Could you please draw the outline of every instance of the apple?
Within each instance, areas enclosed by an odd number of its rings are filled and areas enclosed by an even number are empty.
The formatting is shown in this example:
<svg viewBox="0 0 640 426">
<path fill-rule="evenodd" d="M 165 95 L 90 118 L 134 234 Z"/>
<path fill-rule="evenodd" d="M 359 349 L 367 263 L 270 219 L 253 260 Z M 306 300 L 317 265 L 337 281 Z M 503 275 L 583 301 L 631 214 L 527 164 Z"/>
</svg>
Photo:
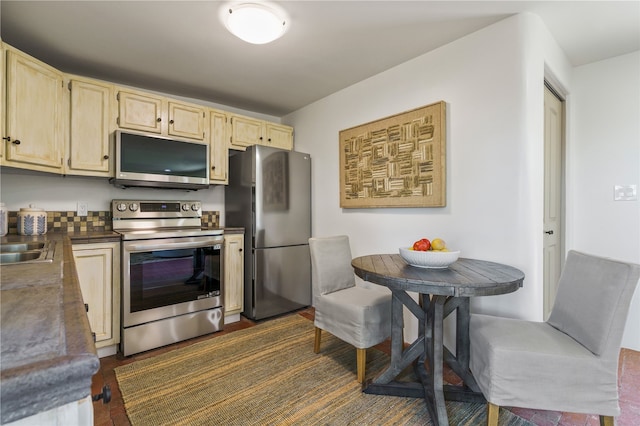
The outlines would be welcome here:
<svg viewBox="0 0 640 426">
<path fill-rule="evenodd" d="M 414 243 L 413 246 L 413 250 L 416 251 L 427 251 L 430 249 L 431 245 L 430 241 L 426 238 L 422 238 Z"/>
</svg>

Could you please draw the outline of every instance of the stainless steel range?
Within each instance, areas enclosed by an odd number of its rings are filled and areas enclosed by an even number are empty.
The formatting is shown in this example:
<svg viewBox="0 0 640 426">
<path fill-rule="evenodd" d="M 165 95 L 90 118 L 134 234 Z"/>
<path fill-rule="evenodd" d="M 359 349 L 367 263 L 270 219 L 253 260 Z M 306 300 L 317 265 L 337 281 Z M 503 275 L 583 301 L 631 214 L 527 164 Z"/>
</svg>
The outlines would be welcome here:
<svg viewBox="0 0 640 426">
<path fill-rule="evenodd" d="M 219 229 L 201 229 L 202 219 L 202 210 L 200 201 L 112 200 L 113 230 L 122 235 L 122 314 L 121 351 L 126 356 L 194 337 L 221 330 L 223 326 L 223 230 Z"/>
</svg>

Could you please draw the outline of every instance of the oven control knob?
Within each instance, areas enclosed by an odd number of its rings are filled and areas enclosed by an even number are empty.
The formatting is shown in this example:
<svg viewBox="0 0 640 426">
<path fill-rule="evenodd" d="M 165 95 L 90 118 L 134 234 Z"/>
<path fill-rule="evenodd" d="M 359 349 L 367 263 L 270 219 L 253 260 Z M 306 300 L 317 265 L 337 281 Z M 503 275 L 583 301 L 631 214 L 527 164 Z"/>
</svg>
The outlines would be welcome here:
<svg viewBox="0 0 640 426">
<path fill-rule="evenodd" d="M 191 206 L 191 210 L 194 211 L 200 210 L 199 209 L 199 205 L 197 204 L 192 204 Z"/>
<path fill-rule="evenodd" d="M 138 210 L 138 204 L 136 203 L 131 203 L 129 207 L 130 210 L 135 212 L 136 211 Z"/>
<path fill-rule="evenodd" d="M 127 205 L 124 203 L 118 203 L 116 207 L 118 211 L 122 212 L 126 210 L 127 209 Z"/>
<path fill-rule="evenodd" d="M 182 204 L 181 209 L 184 211 L 188 211 L 189 209 L 189 205 L 187 204 Z"/>
</svg>

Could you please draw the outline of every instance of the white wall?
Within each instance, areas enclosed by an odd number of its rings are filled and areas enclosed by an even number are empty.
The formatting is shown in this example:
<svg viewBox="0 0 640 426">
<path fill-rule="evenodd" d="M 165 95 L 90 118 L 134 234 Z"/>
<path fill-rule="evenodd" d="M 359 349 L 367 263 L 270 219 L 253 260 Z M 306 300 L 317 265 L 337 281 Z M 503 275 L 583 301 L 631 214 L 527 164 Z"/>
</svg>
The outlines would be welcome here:
<svg viewBox="0 0 640 426">
<path fill-rule="evenodd" d="M 473 301 L 472 310 L 534 320 L 542 320 L 543 302 L 542 261 L 543 211 L 543 79 L 547 78 L 569 96 L 567 103 L 570 108 L 586 99 L 601 70 L 593 68 L 594 77 L 587 77 L 587 69 L 575 72 L 580 77 L 579 93 L 571 97 L 572 68 L 540 19 L 536 15 L 524 14 L 507 19 L 334 94 L 284 117 L 283 121 L 296 127 L 296 149 L 311 153 L 313 164 L 313 236 L 344 234 L 350 235 L 353 256 L 393 252 L 421 237 L 443 237 L 451 248 L 460 249 L 463 256 L 502 262 L 519 268 L 526 273 L 524 287 L 513 294 L 480 298 Z M 340 209 L 339 204 L 339 170 L 338 135 L 341 130 L 440 100 L 447 102 L 447 206 L 443 208 L 369 209 Z M 610 223 L 612 244 L 620 244 L 618 233 L 629 229 L 627 247 L 613 254 L 638 260 L 638 204 L 611 204 L 613 183 L 636 183 L 638 179 L 638 96 L 638 84 L 630 87 L 615 74 L 610 80 L 618 80 L 614 89 L 625 89 L 627 93 L 611 93 L 609 99 L 601 98 L 590 110 L 601 114 L 595 120 L 575 106 L 577 117 L 568 132 L 570 141 L 569 161 L 573 170 L 569 192 L 576 192 L 567 202 L 586 205 L 568 218 L 569 248 L 592 245 L 595 239 L 592 229 L 602 225 L 600 211 L 584 216 L 587 205 L 606 204 L 604 216 L 623 220 L 631 226 Z M 595 128 L 611 130 L 606 124 L 619 122 L 618 115 L 624 108 L 627 123 L 614 138 L 607 138 L 607 145 L 625 139 L 624 146 L 607 155 L 618 159 L 626 151 L 635 166 L 614 172 L 614 163 L 609 164 L 603 173 L 607 176 L 606 193 L 598 200 L 589 196 L 592 186 L 582 186 L 583 176 L 593 170 L 594 162 L 601 154 L 588 145 L 574 154 L 574 147 L 585 137 L 578 130 L 588 118 L 591 125 L 581 130 L 595 137 Z M 415 321 L 406 316 L 407 340 L 418 334 Z M 628 98 L 611 114 L 602 115 L 602 106 L 611 107 L 619 97 Z M 581 241 L 575 236 L 579 233 L 587 236 Z M 580 215 L 584 222 L 572 223 Z"/>
<path fill-rule="evenodd" d="M 569 118 L 572 136 L 567 145 L 569 162 L 567 194 L 569 208 L 567 220 L 569 225 L 568 248 L 633 262 L 640 263 L 640 201 L 614 201 L 614 185 L 636 184 L 640 188 L 640 51 L 607 60 L 575 68 L 573 76 L 571 114 Z M 635 291 L 622 345 L 640 351 L 640 290 Z"/>
</svg>

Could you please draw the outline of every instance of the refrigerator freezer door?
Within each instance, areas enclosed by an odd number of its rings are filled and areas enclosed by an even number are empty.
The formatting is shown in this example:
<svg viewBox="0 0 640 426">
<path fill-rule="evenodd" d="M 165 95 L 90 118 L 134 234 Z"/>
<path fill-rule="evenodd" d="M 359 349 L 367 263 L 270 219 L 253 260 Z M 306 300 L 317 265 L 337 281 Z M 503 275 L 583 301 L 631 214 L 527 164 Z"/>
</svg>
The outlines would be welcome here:
<svg viewBox="0 0 640 426">
<path fill-rule="evenodd" d="M 309 245 L 294 246 L 262 249 L 254 249 L 254 269 L 255 273 L 254 284 L 249 292 L 245 292 L 245 315 L 254 319 L 261 319 L 288 312 L 311 305 L 311 270 Z"/>
<path fill-rule="evenodd" d="M 255 247 L 259 248 L 306 244 L 311 235 L 311 162 L 309 154 L 277 149 L 263 146 L 255 146 L 255 177 L 255 206 L 254 211 L 255 231 Z"/>
</svg>

